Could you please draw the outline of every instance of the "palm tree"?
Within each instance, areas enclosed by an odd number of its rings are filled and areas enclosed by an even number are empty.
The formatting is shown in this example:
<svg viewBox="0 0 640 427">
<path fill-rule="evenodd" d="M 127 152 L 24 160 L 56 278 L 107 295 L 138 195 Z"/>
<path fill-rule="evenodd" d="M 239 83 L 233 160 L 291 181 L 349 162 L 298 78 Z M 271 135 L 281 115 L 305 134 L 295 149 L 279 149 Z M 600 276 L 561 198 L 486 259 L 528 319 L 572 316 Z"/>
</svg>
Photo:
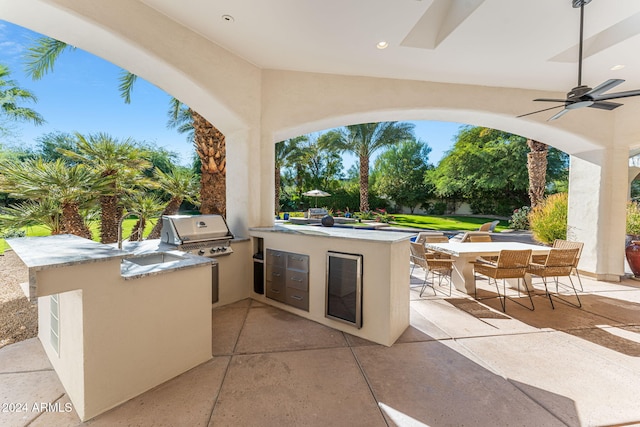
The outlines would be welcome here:
<svg viewBox="0 0 640 427">
<path fill-rule="evenodd" d="M 152 239 L 160 238 L 161 228 L 162 228 L 161 217 L 164 215 L 173 215 L 177 213 L 184 199 L 192 203 L 197 204 L 197 183 L 195 174 L 190 170 L 183 168 L 175 168 L 167 173 L 155 168 L 154 175 L 162 191 L 170 196 L 170 200 L 166 205 L 153 229 L 147 238 Z"/>
<path fill-rule="evenodd" d="M 118 224 L 122 214 L 122 206 L 120 202 L 120 197 L 136 185 L 140 185 L 146 182 L 142 175 L 142 171 L 151 167 L 150 162 L 146 159 L 148 155 L 147 151 L 138 147 L 134 142 L 128 139 L 121 142 L 105 133 L 101 133 L 90 135 L 86 138 L 77 132 L 76 151 L 59 149 L 59 151 L 71 160 L 89 166 L 102 177 L 110 182 L 109 188 L 100 195 L 101 216 L 100 229 L 102 243 L 113 243 L 118 241 Z"/>
<path fill-rule="evenodd" d="M 169 111 L 169 126 L 177 128 L 179 132 L 188 134 L 188 139 L 192 140 L 200 162 L 200 198 L 201 202 L 200 209 L 201 214 L 215 214 L 226 215 L 226 140 L 224 135 L 214 126 L 195 111 L 174 98 L 171 103 Z"/>
<path fill-rule="evenodd" d="M 292 159 L 298 151 L 300 142 L 301 143 L 308 140 L 308 136 L 301 136 L 276 143 L 275 148 L 275 215 L 279 214 L 280 205 L 281 175 L 281 169 L 291 164 Z"/>
<path fill-rule="evenodd" d="M 60 213 L 64 232 L 91 239 L 91 233 L 79 210 L 94 202 L 97 196 L 107 190 L 110 181 L 105 177 L 101 176 L 92 169 L 82 164 L 70 165 L 59 159 L 53 162 L 45 162 L 40 159 L 31 159 L 23 162 L 9 161 L 0 163 L 0 172 L 2 176 L 2 187 L 15 196 L 32 200 L 42 203 L 49 203 L 52 199 L 60 202 Z"/>
<path fill-rule="evenodd" d="M 50 234 L 55 235 L 64 233 L 62 214 L 62 209 L 59 201 L 49 197 L 38 200 L 30 200 L 22 201 L 0 210 L 0 229 L 17 229 L 39 225 L 43 226 L 49 230 Z"/>
<path fill-rule="evenodd" d="M 319 142 L 324 148 L 341 152 L 349 152 L 357 156 L 359 161 L 360 211 L 364 212 L 369 211 L 369 164 L 371 156 L 379 149 L 402 141 L 415 139 L 413 132 L 414 124 L 399 122 L 381 122 L 379 123 L 367 123 L 347 126 L 336 131 L 332 131 L 322 135 Z"/>
<path fill-rule="evenodd" d="M 200 192 L 201 204 L 200 210 L 202 214 L 214 213 L 226 215 L 226 143 L 224 135 L 209 122 L 197 113 L 174 98 L 170 101 L 169 122 L 169 127 L 178 127 L 178 131 L 192 133 L 192 139 L 201 163 L 201 188 Z M 63 42 L 47 37 L 37 39 L 33 46 L 29 48 L 26 66 L 27 73 L 35 80 L 42 78 L 47 72 L 52 71 L 56 60 L 61 53 L 75 48 Z M 126 104 L 130 103 L 132 90 L 137 76 L 123 69 L 119 78 L 119 91 Z"/>
<path fill-rule="evenodd" d="M 154 194 L 136 193 L 128 196 L 124 201 L 126 207 L 128 212 L 134 212 L 138 214 L 138 220 L 134 225 L 130 234 L 129 241 L 142 241 L 147 221 L 153 218 L 157 218 L 163 208 L 163 202 Z"/>
<path fill-rule="evenodd" d="M 527 165 L 529 180 L 529 196 L 532 208 L 536 206 L 543 201 L 546 187 L 546 173 L 547 167 L 548 145 L 528 138 L 527 143 L 530 150 L 527 156 Z"/>
<path fill-rule="evenodd" d="M 8 67 L 0 64 L 0 114 L 12 121 L 28 121 L 37 125 L 44 124 L 44 119 L 37 112 L 29 108 L 19 106 L 20 102 L 24 101 L 29 102 L 37 102 L 36 96 L 28 90 L 20 88 L 15 81 L 9 79 L 10 71 Z M 0 127 L 0 131 L 5 131 L 7 130 Z"/>
</svg>

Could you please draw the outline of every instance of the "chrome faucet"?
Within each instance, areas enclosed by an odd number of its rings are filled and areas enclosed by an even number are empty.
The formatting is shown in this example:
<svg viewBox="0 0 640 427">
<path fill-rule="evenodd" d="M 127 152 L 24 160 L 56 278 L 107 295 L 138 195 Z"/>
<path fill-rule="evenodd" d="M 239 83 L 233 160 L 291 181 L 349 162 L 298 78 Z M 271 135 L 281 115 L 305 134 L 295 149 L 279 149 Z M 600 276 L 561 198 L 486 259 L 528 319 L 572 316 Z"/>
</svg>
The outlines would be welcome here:
<svg viewBox="0 0 640 427">
<path fill-rule="evenodd" d="M 118 225 L 118 239 L 117 241 L 118 245 L 118 249 L 122 249 L 123 238 L 122 233 L 122 225 L 124 220 L 131 215 L 136 215 L 140 218 L 143 216 L 138 212 L 133 211 L 129 211 L 120 218 Z"/>
</svg>

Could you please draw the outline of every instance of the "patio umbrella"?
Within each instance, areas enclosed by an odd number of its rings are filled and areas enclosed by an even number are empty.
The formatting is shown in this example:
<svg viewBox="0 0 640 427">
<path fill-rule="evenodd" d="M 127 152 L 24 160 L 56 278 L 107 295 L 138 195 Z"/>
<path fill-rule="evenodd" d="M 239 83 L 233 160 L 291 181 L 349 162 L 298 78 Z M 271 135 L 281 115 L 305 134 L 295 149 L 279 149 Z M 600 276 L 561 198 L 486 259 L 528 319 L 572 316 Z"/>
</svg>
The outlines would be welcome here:
<svg viewBox="0 0 640 427">
<path fill-rule="evenodd" d="M 310 191 L 303 193 L 304 196 L 313 197 L 316 199 L 315 203 L 315 207 L 317 207 L 317 198 L 320 197 L 325 197 L 330 196 L 330 194 L 321 190 L 315 189 Z"/>
</svg>

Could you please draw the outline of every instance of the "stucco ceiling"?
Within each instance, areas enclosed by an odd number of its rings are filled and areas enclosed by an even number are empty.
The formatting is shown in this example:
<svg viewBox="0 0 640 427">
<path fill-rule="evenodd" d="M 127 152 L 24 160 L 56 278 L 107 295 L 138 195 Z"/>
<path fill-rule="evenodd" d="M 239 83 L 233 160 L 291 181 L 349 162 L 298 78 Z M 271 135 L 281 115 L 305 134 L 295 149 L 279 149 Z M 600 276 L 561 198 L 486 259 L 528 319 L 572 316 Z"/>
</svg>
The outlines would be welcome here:
<svg viewBox="0 0 640 427">
<path fill-rule="evenodd" d="M 573 8 L 570 0 L 218 0 L 140 0 L 147 5 L 261 68 L 344 74 L 545 90 L 565 92 L 577 85 L 579 9 Z M 619 78 L 627 80 L 614 91 L 640 89 L 640 0 L 593 0 L 585 9 L 585 53 L 583 83 L 592 87 L 610 78 Z M 376 49 L 376 42 L 386 40 L 390 45 L 384 50 Z M 625 65 L 622 70 L 610 70 L 615 65 Z"/>
</svg>

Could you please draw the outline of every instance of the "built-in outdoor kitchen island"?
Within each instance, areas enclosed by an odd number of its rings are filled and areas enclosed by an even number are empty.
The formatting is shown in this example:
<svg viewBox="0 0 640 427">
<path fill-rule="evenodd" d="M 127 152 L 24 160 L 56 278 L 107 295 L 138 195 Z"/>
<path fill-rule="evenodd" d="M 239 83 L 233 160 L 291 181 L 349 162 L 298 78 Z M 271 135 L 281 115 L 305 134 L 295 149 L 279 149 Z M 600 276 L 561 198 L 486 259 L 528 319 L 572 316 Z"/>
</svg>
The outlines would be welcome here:
<svg viewBox="0 0 640 427">
<path fill-rule="evenodd" d="M 20 257 L 28 273 L 28 282 L 23 284 L 23 290 L 33 300 L 38 299 L 39 339 L 81 419 L 87 420 L 144 392 L 212 358 L 211 309 L 250 297 L 325 325 L 383 345 L 391 346 L 409 325 L 409 304 L 408 233 L 311 226 L 280 225 L 250 229 L 250 238 L 233 238 L 222 219 L 203 216 L 191 218 L 176 216 L 163 229 L 163 239 L 124 243 L 123 249 L 71 235 L 7 239 L 11 249 L 6 255 Z M 226 240 L 211 241 L 210 237 L 218 222 Z M 208 239 L 197 242 L 197 235 L 206 235 Z M 177 233 L 173 238 L 168 230 L 174 228 Z M 208 258 L 199 255 L 204 253 L 215 254 Z"/>
<path fill-rule="evenodd" d="M 212 333 L 211 314 L 212 304 L 223 305 L 249 297 L 249 278 L 245 264 L 250 258 L 249 239 L 234 239 L 221 216 L 172 216 L 163 231 L 163 238 L 138 242 L 124 242 L 121 249 L 72 235 L 7 239 L 12 250 L 5 255 L 20 258 L 28 274 L 28 282 L 22 284 L 23 290 L 31 300 L 38 300 L 38 335 L 45 351 L 81 419 L 87 420 L 144 392 L 212 358 Z M 184 242 L 168 230 L 177 224 Z M 203 239 L 198 240 L 191 231 L 196 228 L 203 230 Z M 219 280 L 226 284 L 219 289 Z"/>
<path fill-rule="evenodd" d="M 86 420 L 109 409 L 210 359 L 211 353 L 211 260 L 176 251 L 136 255 L 70 234 L 43 237 L 8 239 L 8 243 L 27 268 L 29 275 L 29 294 L 38 298 L 38 315 L 39 339 L 81 419 Z"/>
<path fill-rule="evenodd" d="M 375 230 L 361 230 L 350 228 L 286 225 L 277 225 L 272 227 L 251 228 L 250 233 L 256 258 L 263 261 L 254 263 L 254 267 L 259 274 L 261 267 L 264 275 L 264 289 L 254 288 L 253 298 L 350 334 L 381 344 L 391 346 L 409 325 L 409 270 L 407 261 L 409 257 L 409 233 Z"/>
</svg>

